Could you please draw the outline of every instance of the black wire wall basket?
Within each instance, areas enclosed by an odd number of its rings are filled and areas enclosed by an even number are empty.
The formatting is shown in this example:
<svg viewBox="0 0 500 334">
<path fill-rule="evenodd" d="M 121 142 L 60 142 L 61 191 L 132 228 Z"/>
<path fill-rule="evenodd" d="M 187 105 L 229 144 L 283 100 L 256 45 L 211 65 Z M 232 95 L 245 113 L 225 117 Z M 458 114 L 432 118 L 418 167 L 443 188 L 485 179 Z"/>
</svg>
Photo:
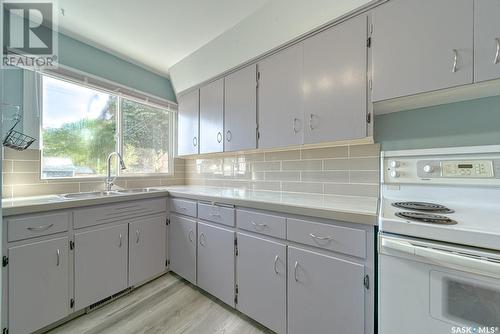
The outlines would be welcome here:
<svg viewBox="0 0 500 334">
<path fill-rule="evenodd" d="M 4 138 L 3 142 L 3 146 L 16 150 L 21 151 L 26 150 L 36 139 L 30 136 L 15 130 L 15 127 L 19 124 L 23 117 L 18 113 L 14 116 L 14 124 L 7 133 Z"/>
</svg>

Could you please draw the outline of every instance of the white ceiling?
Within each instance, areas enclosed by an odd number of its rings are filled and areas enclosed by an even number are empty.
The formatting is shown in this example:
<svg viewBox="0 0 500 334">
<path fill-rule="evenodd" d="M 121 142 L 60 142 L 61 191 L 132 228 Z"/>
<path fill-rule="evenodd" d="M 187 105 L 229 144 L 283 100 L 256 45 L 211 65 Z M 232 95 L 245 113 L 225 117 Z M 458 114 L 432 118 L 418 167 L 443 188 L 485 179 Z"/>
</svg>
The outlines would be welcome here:
<svg viewBox="0 0 500 334">
<path fill-rule="evenodd" d="M 59 7 L 64 10 L 64 15 L 59 15 L 59 21 L 60 31 L 89 44 L 99 47 L 116 55 L 159 73 L 166 74 L 171 66 L 201 47 L 257 10 L 269 0 L 83 0 L 58 0 Z"/>
</svg>

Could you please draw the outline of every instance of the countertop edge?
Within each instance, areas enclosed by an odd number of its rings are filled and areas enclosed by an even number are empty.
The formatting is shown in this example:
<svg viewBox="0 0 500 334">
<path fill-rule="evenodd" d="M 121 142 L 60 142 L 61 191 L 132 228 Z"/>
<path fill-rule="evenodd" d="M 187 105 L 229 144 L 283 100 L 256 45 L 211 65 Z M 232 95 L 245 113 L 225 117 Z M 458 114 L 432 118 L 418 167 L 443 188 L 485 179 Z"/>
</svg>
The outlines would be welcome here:
<svg viewBox="0 0 500 334">
<path fill-rule="evenodd" d="M 2 216 L 7 217 L 11 216 L 45 212 L 57 210 L 70 209 L 74 209 L 82 207 L 93 206 L 97 205 L 108 204 L 152 198 L 168 196 L 169 192 L 165 190 L 151 192 L 132 194 L 128 194 L 105 197 L 84 199 L 72 200 L 63 200 L 59 201 L 13 207 L 2 207 Z"/>
</svg>

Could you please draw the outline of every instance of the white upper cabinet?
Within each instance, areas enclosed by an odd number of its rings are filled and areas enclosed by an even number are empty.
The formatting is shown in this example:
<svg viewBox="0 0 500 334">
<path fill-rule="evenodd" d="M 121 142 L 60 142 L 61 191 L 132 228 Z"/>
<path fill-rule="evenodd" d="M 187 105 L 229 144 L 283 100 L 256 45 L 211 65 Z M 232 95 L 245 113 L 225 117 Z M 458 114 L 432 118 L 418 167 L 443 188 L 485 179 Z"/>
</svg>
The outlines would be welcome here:
<svg viewBox="0 0 500 334">
<path fill-rule="evenodd" d="M 373 73 L 373 85 L 372 98 L 373 102 L 394 98 L 442 89 L 472 83 L 473 79 L 473 0 L 468 0 L 393 0 L 375 9 L 373 13 L 373 41 L 372 45 Z"/>
<path fill-rule="evenodd" d="M 367 131 L 366 115 L 367 105 L 367 15 L 361 15 L 331 28 L 304 41 L 304 107 L 305 117 L 304 144 L 366 137 Z"/>
<path fill-rule="evenodd" d="M 274 148 L 302 144 L 303 140 L 303 98 L 302 93 L 303 71 L 303 44 L 299 43 L 263 60 L 257 64 L 260 75 L 258 86 L 258 102 L 259 132 L 260 137 L 258 143 L 259 148 Z"/>
<path fill-rule="evenodd" d="M 224 103 L 224 79 L 220 79 L 200 88 L 200 153 L 204 153 L 223 152 L 223 141 Z"/>
<path fill-rule="evenodd" d="M 256 96 L 256 65 L 254 64 L 229 75 L 225 77 L 225 92 L 224 96 L 225 102 L 224 120 L 225 130 L 225 138 L 224 151 L 234 151 L 250 149 L 255 149 L 257 146 L 257 114 L 256 105 L 257 101 Z"/>
<path fill-rule="evenodd" d="M 178 97 L 178 156 L 184 155 L 197 154 L 199 153 L 199 90 L 194 90 Z"/>
<path fill-rule="evenodd" d="M 475 6 L 474 12 L 475 16 L 474 20 L 475 62 L 475 81 L 477 82 L 500 78 L 500 1 L 496 0 L 478 0 L 474 2 Z"/>
</svg>

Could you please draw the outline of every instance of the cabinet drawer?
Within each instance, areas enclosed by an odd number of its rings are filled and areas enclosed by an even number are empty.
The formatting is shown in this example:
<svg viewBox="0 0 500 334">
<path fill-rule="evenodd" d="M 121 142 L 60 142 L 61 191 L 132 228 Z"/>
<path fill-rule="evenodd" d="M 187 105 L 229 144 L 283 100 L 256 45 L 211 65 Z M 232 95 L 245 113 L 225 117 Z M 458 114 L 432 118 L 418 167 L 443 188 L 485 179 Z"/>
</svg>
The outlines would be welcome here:
<svg viewBox="0 0 500 334">
<path fill-rule="evenodd" d="M 250 231 L 263 234 L 274 237 L 285 239 L 286 237 L 286 218 L 278 216 L 267 214 L 251 211 L 241 210 L 237 210 L 237 224 L 239 228 Z"/>
<path fill-rule="evenodd" d="M 287 239 L 293 241 L 304 244 L 321 248 L 362 258 L 366 258 L 366 232 L 363 230 L 350 228 L 295 219 L 287 219 Z"/>
<path fill-rule="evenodd" d="M 9 242 L 43 236 L 67 231 L 69 226 L 70 217 L 71 213 L 69 212 L 61 212 L 48 214 L 24 216 L 11 218 L 7 219 L 8 225 L 8 240 Z"/>
<path fill-rule="evenodd" d="M 117 204 L 97 206 L 89 208 L 74 210 L 74 228 L 76 229 L 108 223 L 126 220 L 136 217 L 159 213 L 166 213 L 167 207 L 166 198 L 154 198 L 156 199 L 151 199 L 132 202 L 126 202 Z"/>
<path fill-rule="evenodd" d="M 224 207 L 224 206 L 199 203 L 198 206 L 198 218 L 209 221 L 218 223 L 229 226 L 235 226 L 235 209 L 231 207 Z"/>
<path fill-rule="evenodd" d="M 196 201 L 180 199 L 176 198 L 172 198 L 171 200 L 170 198 L 170 211 L 193 217 L 197 217 L 197 203 Z"/>
</svg>

